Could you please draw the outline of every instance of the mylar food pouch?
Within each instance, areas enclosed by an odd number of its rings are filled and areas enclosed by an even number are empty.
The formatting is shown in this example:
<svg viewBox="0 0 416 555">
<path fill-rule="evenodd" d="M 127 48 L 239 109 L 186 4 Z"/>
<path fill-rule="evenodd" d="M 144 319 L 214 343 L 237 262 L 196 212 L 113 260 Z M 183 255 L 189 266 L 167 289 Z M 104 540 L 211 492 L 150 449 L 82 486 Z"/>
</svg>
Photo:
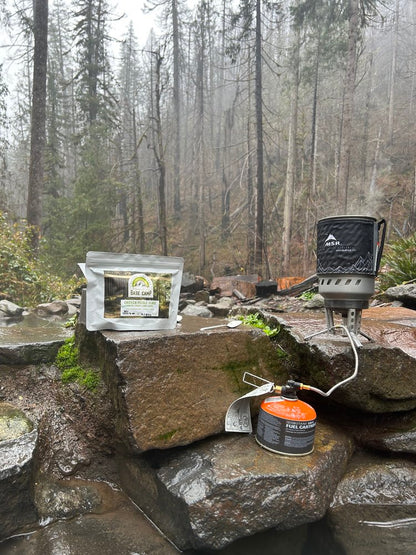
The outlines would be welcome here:
<svg viewBox="0 0 416 555">
<path fill-rule="evenodd" d="M 86 256 L 86 264 L 79 264 L 87 280 L 84 318 L 87 329 L 91 331 L 103 329 L 120 330 L 145 330 L 172 329 L 176 326 L 183 267 L 183 258 L 123 253 L 119 254 L 89 251 Z"/>
</svg>

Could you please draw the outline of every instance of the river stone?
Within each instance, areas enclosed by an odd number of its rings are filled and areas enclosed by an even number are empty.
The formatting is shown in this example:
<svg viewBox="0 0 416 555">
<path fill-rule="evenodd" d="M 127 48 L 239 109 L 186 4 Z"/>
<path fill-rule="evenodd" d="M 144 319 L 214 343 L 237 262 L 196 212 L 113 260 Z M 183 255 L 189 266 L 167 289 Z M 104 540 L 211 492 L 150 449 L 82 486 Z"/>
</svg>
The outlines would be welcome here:
<svg viewBox="0 0 416 555">
<path fill-rule="evenodd" d="M 182 549 L 193 548 L 220 549 L 238 539 L 269 529 L 285 530 L 318 520 L 325 514 L 337 485 L 344 471 L 352 450 L 351 442 L 341 433 L 322 423 L 317 424 L 314 452 L 308 456 L 298 457 L 279 456 L 260 447 L 252 435 L 240 435 L 232 434 L 204 441 L 181 450 L 165 453 L 157 452 L 127 461 L 121 471 L 122 485 L 127 493 L 174 543 Z"/>
<path fill-rule="evenodd" d="M 56 316 L 62 316 L 68 314 L 68 304 L 64 301 L 57 300 L 49 303 L 43 303 L 36 306 L 34 310 L 34 313 L 41 317 Z"/>
<path fill-rule="evenodd" d="M 412 309 L 416 308 L 416 283 L 410 284 L 405 284 L 392 287 L 388 288 L 383 294 L 384 297 L 390 300 L 402 302 L 405 306 Z"/>
<path fill-rule="evenodd" d="M 209 291 L 208 291 L 204 289 L 204 290 L 197 291 L 194 296 L 195 303 L 196 302 L 209 303 L 210 296 Z"/>
<path fill-rule="evenodd" d="M 21 316 L 24 310 L 25 309 L 21 307 L 10 301 L 3 299 L 4 300 L 0 300 L 0 317 L 14 318 L 19 317 Z"/>
<path fill-rule="evenodd" d="M 82 514 L 90 512 L 101 504 L 101 499 L 93 485 L 79 481 L 73 480 L 69 482 L 59 481 L 53 482 L 43 481 L 35 487 L 35 501 L 39 516 L 44 519 L 49 519 L 70 518 Z"/>
<path fill-rule="evenodd" d="M 194 293 L 204 288 L 205 284 L 204 282 L 204 278 L 200 276 L 195 276 L 189 273 L 184 272 L 182 276 L 181 291 L 183 293 Z"/>
<path fill-rule="evenodd" d="M 372 343 L 360 335 L 362 346 L 358 350 L 359 368 L 357 377 L 351 382 L 339 388 L 332 393 L 330 398 L 343 405 L 368 412 L 379 413 L 387 413 L 412 410 L 416 408 L 416 344 L 415 340 L 416 312 L 412 310 L 398 307 L 376 307 L 368 310 L 364 310 L 361 329 L 373 339 Z M 280 326 L 278 338 L 279 345 L 290 355 L 286 361 L 289 371 L 295 379 L 318 388 L 325 392 L 336 384 L 350 376 L 354 370 L 354 355 L 347 337 L 326 332 L 326 325 L 324 316 L 312 313 L 288 313 L 281 317 L 264 314 L 265 318 Z M 304 338 L 320 330 L 325 332 L 308 340 Z"/>
<path fill-rule="evenodd" d="M 388 553 L 407 555 L 414 552 L 416 531 L 416 468 L 414 462 L 403 459 L 391 459 L 366 455 L 360 455 L 352 460 L 347 472 L 339 484 L 328 512 L 328 521 L 336 540 L 341 544 L 346 555 L 356 555 L 361 552 L 370 555 L 379 555 L 384 552 L 382 546 L 388 546 Z"/>
<path fill-rule="evenodd" d="M 7 537 L 26 524 L 36 521 L 37 516 L 31 493 L 33 466 L 33 458 L 37 440 L 37 430 L 32 428 L 32 431 L 11 439 L 0 441 L 0 540 Z"/>
<path fill-rule="evenodd" d="M 182 315 L 198 317 L 211 318 L 213 317 L 213 313 L 208 309 L 206 305 L 202 304 L 188 304 L 181 312 Z"/>
<path fill-rule="evenodd" d="M 323 296 L 319 294 L 315 294 L 310 300 L 305 303 L 305 308 L 310 309 L 320 309 L 324 308 L 324 305 L 325 301 Z"/>
<path fill-rule="evenodd" d="M 215 303 L 208 304 L 208 309 L 217 317 L 225 317 L 229 314 L 230 310 L 235 303 L 235 300 L 230 297 L 222 297 Z"/>
<path fill-rule="evenodd" d="M 283 378 L 280 372 L 280 360 L 271 341 L 264 333 L 242 326 L 235 329 L 221 328 L 204 332 L 189 332 L 184 328 L 154 332 L 87 332 L 85 326 L 79 325 L 76 332 L 81 355 L 89 363 L 101 366 L 115 408 L 118 436 L 134 451 L 141 452 L 153 449 L 164 449 L 188 444 L 223 432 L 226 412 L 230 403 L 253 388 L 241 382 L 244 372 L 248 371 L 279 383 Z"/>
</svg>

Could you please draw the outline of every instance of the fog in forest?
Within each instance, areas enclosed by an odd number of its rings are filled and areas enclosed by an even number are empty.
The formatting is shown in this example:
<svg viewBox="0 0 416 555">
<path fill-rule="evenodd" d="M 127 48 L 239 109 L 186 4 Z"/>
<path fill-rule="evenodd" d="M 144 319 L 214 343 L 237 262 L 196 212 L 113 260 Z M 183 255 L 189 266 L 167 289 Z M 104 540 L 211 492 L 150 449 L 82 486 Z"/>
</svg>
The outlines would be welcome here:
<svg viewBox="0 0 416 555">
<path fill-rule="evenodd" d="M 414 233 L 416 224 L 415 171 L 416 135 L 416 2 L 411 0 L 300 0 L 227 2 L 223 0 L 146 0 L 148 16 L 141 14 L 142 2 L 128 2 L 134 11 L 116 23 L 124 8 L 103 0 L 52 1 L 36 0 L 34 13 L 30 0 L 1 1 L 0 138 L 0 210 L 9 223 L 34 225 L 36 251 L 60 276 L 71 275 L 88 250 L 160 254 L 184 257 L 186 270 L 209 277 L 230 273 L 258 273 L 261 277 L 306 276 L 315 271 L 316 222 L 322 217 L 339 214 L 364 214 L 389 220 L 387 241 Z M 152 24 L 138 25 L 150 17 Z"/>
</svg>

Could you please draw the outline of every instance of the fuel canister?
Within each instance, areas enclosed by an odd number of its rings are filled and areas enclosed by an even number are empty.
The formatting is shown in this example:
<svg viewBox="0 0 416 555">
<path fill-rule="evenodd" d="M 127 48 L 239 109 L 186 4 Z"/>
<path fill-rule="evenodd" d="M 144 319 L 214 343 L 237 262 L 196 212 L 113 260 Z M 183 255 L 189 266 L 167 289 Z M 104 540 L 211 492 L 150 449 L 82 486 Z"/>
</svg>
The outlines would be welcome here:
<svg viewBox="0 0 416 555">
<path fill-rule="evenodd" d="M 309 454 L 313 451 L 316 422 L 316 412 L 310 405 L 300 400 L 295 396 L 286 398 L 282 396 L 273 396 L 265 399 L 262 403 L 260 408 L 257 427 L 256 440 L 262 447 L 275 453 L 292 456 L 300 456 Z"/>
</svg>

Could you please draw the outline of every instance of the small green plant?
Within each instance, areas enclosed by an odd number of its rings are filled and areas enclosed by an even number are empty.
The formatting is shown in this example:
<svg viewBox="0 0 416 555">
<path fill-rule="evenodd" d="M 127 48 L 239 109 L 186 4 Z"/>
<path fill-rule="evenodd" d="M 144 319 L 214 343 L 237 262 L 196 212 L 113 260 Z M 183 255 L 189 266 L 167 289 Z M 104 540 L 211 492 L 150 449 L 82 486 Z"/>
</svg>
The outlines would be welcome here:
<svg viewBox="0 0 416 555">
<path fill-rule="evenodd" d="M 250 314 L 240 317 L 243 323 L 244 324 L 260 329 L 267 335 L 270 337 L 276 336 L 280 331 L 280 327 L 273 328 L 266 324 L 258 312 L 254 314 Z"/>
<path fill-rule="evenodd" d="M 58 368 L 62 370 L 65 370 L 78 365 L 79 351 L 75 344 L 74 336 L 65 340 L 64 344 L 59 349 L 55 359 L 55 363 Z"/>
<path fill-rule="evenodd" d="M 385 269 L 379 275 L 380 286 L 382 290 L 411 281 L 416 279 L 416 232 L 409 237 L 398 239 L 387 246 L 385 254 L 382 259 L 382 266 Z"/>
<path fill-rule="evenodd" d="M 62 383 L 66 384 L 75 382 L 93 392 L 98 386 L 100 379 L 98 372 L 91 369 L 84 369 L 79 363 L 79 351 L 75 344 L 75 339 L 72 337 L 67 339 L 59 350 L 55 359 L 55 364 L 62 372 L 61 377 Z"/>
<path fill-rule="evenodd" d="M 303 300 L 308 301 L 314 298 L 316 294 L 316 292 L 312 290 L 307 290 L 309 291 L 304 291 L 303 293 L 299 295 L 299 298 Z"/>
<path fill-rule="evenodd" d="M 69 328 L 75 328 L 77 324 L 78 318 L 78 313 L 75 314 L 65 322 L 64 327 Z"/>
</svg>

